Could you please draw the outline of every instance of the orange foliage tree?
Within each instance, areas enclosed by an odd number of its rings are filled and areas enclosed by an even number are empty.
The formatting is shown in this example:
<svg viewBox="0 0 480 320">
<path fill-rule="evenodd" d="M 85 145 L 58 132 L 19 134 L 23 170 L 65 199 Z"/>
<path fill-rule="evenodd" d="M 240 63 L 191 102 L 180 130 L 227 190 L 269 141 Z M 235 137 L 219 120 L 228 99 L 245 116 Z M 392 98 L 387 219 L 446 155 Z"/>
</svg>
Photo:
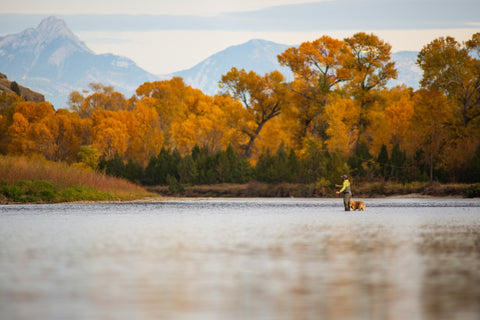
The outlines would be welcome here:
<svg viewBox="0 0 480 320">
<path fill-rule="evenodd" d="M 137 102 L 136 107 L 131 112 L 133 122 L 129 133 L 130 139 L 129 147 L 127 151 L 128 158 L 137 162 L 143 165 L 147 164 L 151 157 L 157 154 L 163 145 L 164 141 L 164 136 L 160 129 L 160 119 L 153 105 L 154 105 L 153 98 L 146 97 Z"/>
<path fill-rule="evenodd" d="M 369 120 L 370 125 L 367 129 L 368 135 L 371 138 L 368 144 L 370 150 L 373 155 L 378 155 L 381 149 L 382 145 L 386 146 L 390 153 L 393 147 L 398 144 L 401 149 L 407 151 L 412 155 L 416 150 L 411 150 L 410 138 L 408 134 L 411 126 L 411 122 L 414 111 L 414 101 L 411 90 L 404 86 L 400 86 L 390 89 L 385 89 L 378 92 L 378 96 L 369 114 Z"/>
<path fill-rule="evenodd" d="M 177 149 L 183 154 L 189 153 L 195 145 L 206 147 L 209 151 L 213 153 L 225 148 L 229 144 L 224 139 L 227 128 L 226 129 L 225 113 L 220 105 L 216 104 L 213 98 L 204 94 L 198 90 L 193 90 L 184 100 L 183 113 L 173 121 L 171 129 L 171 135 Z"/>
<path fill-rule="evenodd" d="M 99 151 L 108 160 L 113 159 L 116 155 L 123 157 L 127 150 L 130 137 L 127 130 L 128 126 L 125 119 L 128 114 L 119 112 L 98 110 L 93 113 L 91 118 L 92 120 L 92 146 Z"/>
<path fill-rule="evenodd" d="M 70 93 L 68 104 L 71 110 L 79 114 L 83 118 L 89 118 L 97 110 L 119 111 L 128 109 L 130 104 L 121 93 L 114 91 L 114 88 L 110 86 L 106 86 L 100 83 L 90 83 L 89 87 L 93 91 L 84 90 L 83 94 L 77 91 Z"/>
<path fill-rule="evenodd" d="M 357 147 L 362 137 L 370 124 L 368 120 L 370 110 L 377 95 L 377 90 L 383 88 L 389 80 L 397 78 L 397 72 L 395 68 L 395 62 L 391 61 L 391 45 L 372 34 L 361 32 L 353 35 L 352 37 L 344 39 L 351 52 L 351 56 L 346 62 L 346 66 L 350 71 L 351 78 L 349 81 L 348 86 L 351 93 L 358 102 L 360 106 L 360 112 L 358 120 L 358 126 L 359 132 L 357 142 Z"/>
<path fill-rule="evenodd" d="M 348 98 L 344 98 L 340 96 L 336 96 L 326 107 L 326 117 L 328 125 L 326 132 L 328 137 L 325 142 L 329 151 L 335 153 L 339 153 L 343 155 L 351 155 L 356 143 L 358 135 L 358 125 L 357 121 L 360 112 L 360 108 L 357 101 Z"/>
<path fill-rule="evenodd" d="M 441 37 L 434 40 L 423 48 L 418 56 L 417 63 L 423 69 L 422 87 L 427 89 L 442 92 L 449 100 L 452 116 L 444 120 L 443 126 L 449 130 L 449 135 L 443 147 L 444 152 L 440 162 L 446 172 L 454 173 L 461 170 L 473 156 L 476 149 L 480 142 L 480 32 L 472 35 L 472 39 L 462 44 L 451 37 Z"/>
<path fill-rule="evenodd" d="M 347 49 L 345 42 L 326 36 L 324 36 L 312 42 L 304 42 L 298 47 L 293 47 L 286 50 L 278 56 L 279 63 L 290 68 L 294 75 L 295 81 L 288 86 L 294 94 L 291 98 L 295 109 L 289 115 L 296 119 L 295 137 L 297 141 L 297 145 L 301 147 L 303 138 L 308 135 L 326 138 L 326 131 L 325 107 L 327 103 L 327 97 L 332 88 L 349 79 L 349 75 L 350 71 L 345 67 L 345 63 L 351 53 Z"/>
<path fill-rule="evenodd" d="M 248 141 L 244 148 L 244 152 L 247 157 L 251 156 L 255 141 L 266 123 L 270 120 L 280 115 L 282 108 L 287 104 L 286 95 L 286 88 L 283 75 L 277 71 L 265 74 L 263 77 L 252 71 L 247 73 L 244 69 L 240 70 L 232 68 L 227 74 L 223 75 L 219 85 L 225 93 L 229 93 L 235 98 L 241 101 L 244 106 L 244 112 L 240 115 L 241 125 L 238 129 L 244 134 L 248 136 Z"/>
</svg>

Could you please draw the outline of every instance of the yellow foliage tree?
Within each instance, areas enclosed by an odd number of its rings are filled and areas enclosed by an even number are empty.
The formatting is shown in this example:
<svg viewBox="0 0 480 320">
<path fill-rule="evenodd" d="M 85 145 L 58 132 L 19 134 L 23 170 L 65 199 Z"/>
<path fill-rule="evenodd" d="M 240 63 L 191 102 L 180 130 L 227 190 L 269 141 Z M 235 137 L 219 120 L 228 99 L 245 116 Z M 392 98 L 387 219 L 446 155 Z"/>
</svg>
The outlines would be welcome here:
<svg viewBox="0 0 480 320">
<path fill-rule="evenodd" d="M 126 153 L 128 145 L 129 139 L 130 138 L 127 132 L 127 126 L 123 123 L 113 117 L 114 113 L 110 112 L 106 115 L 110 115 L 98 121 L 92 128 L 92 146 L 108 159 L 112 159 L 116 155 L 121 157 Z"/>
<path fill-rule="evenodd" d="M 171 135 L 174 142 L 174 146 L 179 150 L 181 154 L 188 154 L 196 144 L 201 147 L 206 147 L 211 153 L 227 147 L 228 143 L 223 139 L 227 130 L 226 125 L 225 113 L 221 107 L 215 101 L 212 97 L 205 95 L 199 91 L 196 91 L 184 99 L 183 113 L 181 117 L 177 117 L 173 122 L 171 128 Z"/>
<path fill-rule="evenodd" d="M 326 106 L 326 116 L 328 124 L 326 131 L 328 138 L 325 142 L 329 151 L 333 153 L 339 153 L 343 155 L 349 155 L 353 152 L 359 134 L 358 123 L 357 119 L 358 119 L 360 111 L 360 107 L 357 101 L 347 98 L 337 97 L 333 101 Z"/>
<path fill-rule="evenodd" d="M 40 122 L 31 124 L 28 134 L 28 154 L 39 154 L 43 155 L 48 160 L 57 160 L 55 157 L 58 147 L 55 142 L 55 138 L 54 134 L 58 132 L 58 127 L 53 133 L 44 121 Z"/>
<path fill-rule="evenodd" d="M 242 132 L 248 136 L 248 143 L 244 148 L 246 157 L 251 157 L 255 141 L 262 130 L 263 126 L 270 120 L 280 115 L 282 109 L 287 103 L 286 95 L 287 91 L 284 81 L 283 75 L 277 71 L 265 74 L 263 77 L 252 71 L 247 73 L 244 69 L 240 70 L 233 68 L 227 74 L 222 76 L 222 80 L 220 82 L 220 86 L 226 93 L 230 93 L 233 97 L 241 101 L 245 107 L 245 111 L 242 118 Z"/>
<path fill-rule="evenodd" d="M 98 110 L 119 111 L 128 109 L 129 104 L 122 93 L 114 91 L 114 88 L 100 83 L 90 83 L 89 87 L 93 91 L 84 90 L 83 94 L 77 91 L 70 93 L 68 104 L 71 110 L 79 114 L 83 118 L 90 118 L 94 112 Z"/>
<path fill-rule="evenodd" d="M 237 151 L 241 150 L 243 146 L 247 145 L 248 141 L 248 136 L 244 133 L 248 129 L 248 125 L 245 120 L 247 112 L 240 101 L 234 99 L 229 95 L 216 95 L 214 98 L 214 104 L 220 108 L 224 114 L 225 125 L 225 129 L 223 137 L 223 144 L 226 145 L 231 144 Z"/>
<path fill-rule="evenodd" d="M 292 108 L 288 108 L 284 111 L 288 112 L 290 117 L 296 119 L 294 131 L 298 146 L 301 147 L 303 139 L 307 135 L 325 138 L 326 121 L 325 116 L 325 106 L 327 102 L 328 95 L 332 88 L 349 79 L 350 75 L 350 70 L 345 67 L 345 62 L 350 58 L 350 54 L 344 41 L 334 39 L 328 36 L 324 36 L 312 42 L 304 42 L 298 47 L 293 47 L 288 49 L 277 57 L 281 65 L 288 66 L 293 72 L 295 79 L 289 88 L 294 93 L 290 98 L 292 102 Z"/>
<path fill-rule="evenodd" d="M 91 136 L 91 125 L 90 120 L 80 118 L 80 116 L 76 113 L 69 112 L 68 110 L 61 109 L 57 111 L 55 116 L 48 119 L 47 125 L 54 136 L 56 147 L 57 145 L 56 153 L 53 160 L 58 161 L 65 161 L 69 163 L 73 163 L 78 161 L 80 149 L 81 146 L 90 144 Z"/>
<path fill-rule="evenodd" d="M 409 148 L 408 134 L 411 126 L 411 121 L 413 116 L 415 103 L 410 90 L 405 86 L 400 86 L 388 90 L 384 89 L 378 93 L 378 97 L 375 105 L 370 112 L 368 121 L 371 125 L 367 128 L 368 136 L 372 138 L 368 144 L 373 155 L 378 155 L 383 144 L 387 147 L 388 152 L 391 152 L 393 147 L 398 144 L 401 150 L 406 150 L 411 156 L 416 150 Z"/>
<path fill-rule="evenodd" d="M 362 137 L 370 125 L 369 118 L 370 109 L 377 98 L 377 90 L 383 88 L 389 80 L 397 78 L 397 71 L 395 68 L 395 62 L 391 61 L 391 45 L 372 34 L 361 32 L 353 35 L 352 37 L 344 39 L 351 52 L 350 58 L 345 63 L 346 67 L 350 70 L 350 78 L 348 85 L 351 93 L 359 103 L 360 107 L 360 112 L 358 120 L 358 126 L 359 132 L 357 142 L 357 147 Z"/>
<path fill-rule="evenodd" d="M 450 136 L 449 128 L 445 124 L 450 122 L 454 116 L 452 104 L 448 100 L 441 92 L 434 90 L 425 90 L 423 89 L 418 91 L 415 97 L 415 111 L 412 120 L 412 124 L 410 132 L 410 143 L 414 144 L 413 149 L 420 150 L 424 153 L 424 162 L 429 168 L 430 181 L 433 179 L 433 170 L 442 167 L 444 155 L 444 148 Z"/>
<path fill-rule="evenodd" d="M 8 129 L 8 134 L 11 141 L 8 146 L 8 153 L 14 155 L 20 155 L 25 154 L 28 147 L 27 135 L 30 125 L 27 119 L 20 113 L 17 112 L 13 114 L 12 123 Z"/>
<path fill-rule="evenodd" d="M 135 109 L 130 112 L 133 122 L 132 126 L 129 133 L 130 139 L 129 147 L 127 153 L 129 158 L 143 165 L 146 165 L 152 156 L 156 155 L 162 147 L 164 143 L 164 137 L 163 132 L 160 131 L 160 120 L 158 114 L 152 105 L 154 104 L 153 98 L 144 97 L 144 98 L 137 102 Z"/>
<path fill-rule="evenodd" d="M 52 105 L 48 102 L 41 102 L 37 103 L 33 102 L 19 102 L 15 108 L 15 112 L 22 114 L 29 123 L 33 123 L 38 122 L 44 118 L 55 114 L 55 111 Z"/>
</svg>

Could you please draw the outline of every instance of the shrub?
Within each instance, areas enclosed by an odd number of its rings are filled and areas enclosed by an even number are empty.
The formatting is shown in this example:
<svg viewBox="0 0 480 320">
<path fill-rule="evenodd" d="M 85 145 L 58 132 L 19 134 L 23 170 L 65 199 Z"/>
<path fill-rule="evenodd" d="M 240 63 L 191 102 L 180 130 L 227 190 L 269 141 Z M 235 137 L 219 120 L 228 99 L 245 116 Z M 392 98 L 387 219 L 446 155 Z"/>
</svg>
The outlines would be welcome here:
<svg viewBox="0 0 480 320">
<path fill-rule="evenodd" d="M 480 197 L 480 184 L 474 184 L 464 189 L 464 193 L 463 191 L 465 197 L 470 198 Z"/>
</svg>

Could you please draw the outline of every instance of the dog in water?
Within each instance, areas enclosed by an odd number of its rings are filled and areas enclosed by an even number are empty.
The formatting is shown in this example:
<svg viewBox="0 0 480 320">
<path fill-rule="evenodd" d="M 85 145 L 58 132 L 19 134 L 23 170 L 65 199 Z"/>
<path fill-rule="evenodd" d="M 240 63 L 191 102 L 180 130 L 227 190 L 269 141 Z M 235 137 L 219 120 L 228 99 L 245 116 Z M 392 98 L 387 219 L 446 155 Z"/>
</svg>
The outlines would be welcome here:
<svg viewBox="0 0 480 320">
<path fill-rule="evenodd" d="M 362 201 L 350 201 L 349 204 L 350 208 L 354 211 L 358 209 L 360 211 L 365 211 L 365 203 Z"/>
</svg>

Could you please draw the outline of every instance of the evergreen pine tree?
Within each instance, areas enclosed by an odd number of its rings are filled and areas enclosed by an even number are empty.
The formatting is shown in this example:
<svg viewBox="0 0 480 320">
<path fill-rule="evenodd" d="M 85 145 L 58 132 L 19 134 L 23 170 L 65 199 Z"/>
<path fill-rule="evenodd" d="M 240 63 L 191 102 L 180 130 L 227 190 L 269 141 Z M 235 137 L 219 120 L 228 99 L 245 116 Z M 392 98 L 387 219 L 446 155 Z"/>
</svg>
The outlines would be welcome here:
<svg viewBox="0 0 480 320">
<path fill-rule="evenodd" d="M 386 178 L 387 174 L 387 170 L 388 166 L 387 166 L 389 162 L 389 158 L 387 148 L 385 144 L 382 144 L 382 146 L 379 154 L 377 158 L 377 162 L 379 167 L 379 173 L 381 176 Z"/>
<path fill-rule="evenodd" d="M 20 88 L 17 82 L 16 81 L 12 81 L 10 85 L 10 89 L 17 95 L 21 97 L 21 93 Z"/>
<path fill-rule="evenodd" d="M 349 166 L 353 172 L 355 174 L 361 177 L 365 177 L 371 171 L 371 167 L 370 160 L 373 158 L 369 152 L 367 145 L 363 142 L 357 146 L 354 154 L 349 158 L 348 163 Z"/>
<path fill-rule="evenodd" d="M 402 178 L 403 167 L 405 163 L 406 159 L 406 157 L 405 152 L 401 151 L 398 143 L 393 146 L 391 157 L 390 159 L 391 169 L 391 176 L 397 178 L 397 179 Z"/>
<path fill-rule="evenodd" d="M 470 183 L 476 183 L 480 182 L 480 144 L 479 144 L 474 154 L 474 155 L 470 161 L 466 166 L 463 175 L 463 182 Z"/>
<path fill-rule="evenodd" d="M 191 155 L 185 155 L 181 160 L 178 165 L 179 182 L 183 184 L 193 184 L 196 182 L 198 174 L 197 169 Z"/>
</svg>

